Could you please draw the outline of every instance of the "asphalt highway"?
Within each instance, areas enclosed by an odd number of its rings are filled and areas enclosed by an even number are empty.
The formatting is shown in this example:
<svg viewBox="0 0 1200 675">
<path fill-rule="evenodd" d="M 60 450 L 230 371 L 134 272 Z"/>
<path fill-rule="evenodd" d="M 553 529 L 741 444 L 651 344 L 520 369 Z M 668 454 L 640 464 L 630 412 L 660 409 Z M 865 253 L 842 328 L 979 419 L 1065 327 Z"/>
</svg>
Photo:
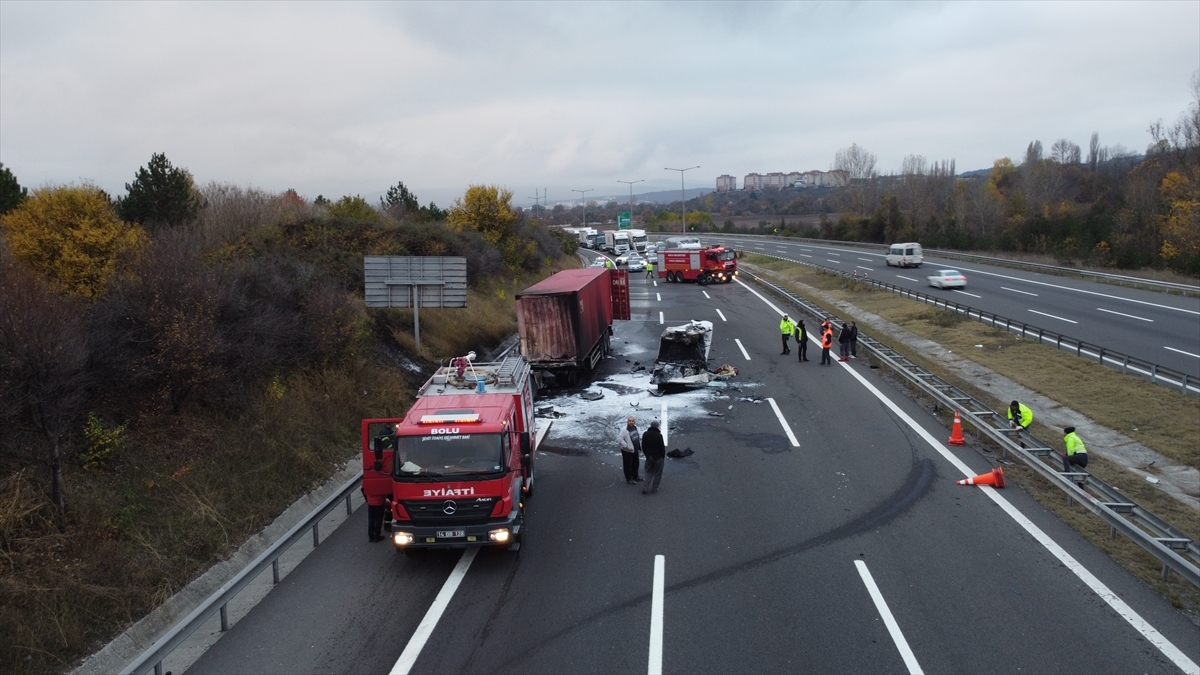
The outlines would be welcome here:
<svg viewBox="0 0 1200 675">
<path fill-rule="evenodd" d="M 710 286 L 658 283 L 632 273 L 633 320 L 616 325 L 615 357 L 604 361 L 594 380 L 635 377 L 628 362 L 654 355 L 662 328 L 695 319 L 715 322 L 711 362 L 737 365 L 736 389 L 718 393 L 685 411 L 678 395 L 644 396 L 645 406 L 613 411 L 590 438 L 557 437 L 552 426 L 538 455 L 538 492 L 527 504 L 527 535 L 520 551 L 395 553 L 388 543 L 367 543 L 365 508 L 358 511 L 192 666 L 193 673 L 310 673 L 469 672 L 539 673 L 918 672 L 991 673 L 1200 673 L 1200 629 L 1020 490 L 957 486 L 955 480 L 992 468 L 973 449 L 945 447 L 949 432 L 927 411 L 898 392 L 860 359 L 821 368 L 819 348 L 810 345 L 808 364 L 780 353 L 778 303 L 740 283 Z M 670 448 L 691 447 L 695 455 L 667 463 L 661 491 L 648 497 L 622 479 L 615 437 L 627 411 L 635 409 L 642 429 L 667 405 Z"/>
<path fill-rule="evenodd" d="M 1200 298 L 1175 295 L 994 266 L 938 258 L 927 255 L 921 268 L 887 267 L 884 252 L 877 249 L 812 244 L 749 236 L 706 235 L 702 241 L 725 242 L 747 251 L 772 255 L 858 274 L 944 298 L 1082 340 L 1200 378 Z M 942 290 L 928 285 L 928 277 L 941 269 L 955 269 L 968 276 L 967 288 Z"/>
</svg>

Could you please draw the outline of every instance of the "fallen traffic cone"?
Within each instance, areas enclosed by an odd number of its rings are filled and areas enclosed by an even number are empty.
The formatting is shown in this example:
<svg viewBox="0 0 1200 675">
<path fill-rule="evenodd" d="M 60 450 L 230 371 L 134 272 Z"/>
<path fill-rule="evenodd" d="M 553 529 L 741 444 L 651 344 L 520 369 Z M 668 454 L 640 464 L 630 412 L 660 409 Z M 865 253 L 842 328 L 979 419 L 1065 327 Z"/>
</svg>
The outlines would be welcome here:
<svg viewBox="0 0 1200 675">
<path fill-rule="evenodd" d="M 1005 484 L 1003 471 L 1001 467 L 997 467 L 990 472 L 970 478 L 957 481 L 957 485 L 989 485 L 998 488 L 1003 488 Z"/>
<path fill-rule="evenodd" d="M 962 446 L 966 444 L 962 433 L 961 419 L 959 411 L 956 408 L 952 429 L 952 433 L 948 441 L 949 445 L 958 446 Z"/>
</svg>

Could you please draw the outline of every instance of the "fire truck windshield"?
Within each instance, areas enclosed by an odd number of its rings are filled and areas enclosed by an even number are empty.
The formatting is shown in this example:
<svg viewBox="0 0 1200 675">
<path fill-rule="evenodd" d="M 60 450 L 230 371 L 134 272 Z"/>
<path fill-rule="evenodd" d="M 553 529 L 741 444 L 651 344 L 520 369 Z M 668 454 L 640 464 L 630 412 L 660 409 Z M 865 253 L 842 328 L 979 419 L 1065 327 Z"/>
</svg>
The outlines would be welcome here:
<svg viewBox="0 0 1200 675">
<path fill-rule="evenodd" d="M 402 436 L 398 438 L 394 474 L 397 479 L 426 480 L 433 478 L 479 476 L 499 473 L 504 470 L 501 434 L 433 434 L 421 436 Z"/>
<path fill-rule="evenodd" d="M 734 251 L 730 250 L 726 250 L 718 254 L 719 260 L 724 261 L 736 260 L 736 255 Z"/>
</svg>

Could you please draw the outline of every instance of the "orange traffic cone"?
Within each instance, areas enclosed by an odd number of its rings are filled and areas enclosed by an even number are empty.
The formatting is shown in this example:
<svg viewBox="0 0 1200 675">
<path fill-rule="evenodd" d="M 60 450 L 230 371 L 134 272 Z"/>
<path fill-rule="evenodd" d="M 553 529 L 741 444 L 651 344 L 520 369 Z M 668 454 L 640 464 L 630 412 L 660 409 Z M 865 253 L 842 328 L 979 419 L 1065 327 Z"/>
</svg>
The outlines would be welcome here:
<svg viewBox="0 0 1200 675">
<path fill-rule="evenodd" d="M 966 444 L 962 433 L 961 419 L 959 411 L 956 408 L 952 429 L 952 433 L 948 441 L 948 444 L 954 446 L 962 446 Z"/>
<path fill-rule="evenodd" d="M 990 472 L 970 478 L 957 481 L 957 485 L 989 485 L 1002 489 L 1005 485 L 1003 470 L 1000 466 Z"/>
</svg>

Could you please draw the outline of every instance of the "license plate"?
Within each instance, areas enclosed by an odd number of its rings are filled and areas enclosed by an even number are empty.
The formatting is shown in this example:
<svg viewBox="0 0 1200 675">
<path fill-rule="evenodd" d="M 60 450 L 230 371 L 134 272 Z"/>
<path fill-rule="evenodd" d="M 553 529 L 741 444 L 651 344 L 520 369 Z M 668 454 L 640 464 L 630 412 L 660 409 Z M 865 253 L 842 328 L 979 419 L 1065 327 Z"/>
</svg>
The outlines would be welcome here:
<svg viewBox="0 0 1200 675">
<path fill-rule="evenodd" d="M 449 530 L 447 531 L 437 531 L 436 534 L 437 538 L 441 539 L 448 538 L 461 538 L 465 536 L 465 530 Z"/>
</svg>

